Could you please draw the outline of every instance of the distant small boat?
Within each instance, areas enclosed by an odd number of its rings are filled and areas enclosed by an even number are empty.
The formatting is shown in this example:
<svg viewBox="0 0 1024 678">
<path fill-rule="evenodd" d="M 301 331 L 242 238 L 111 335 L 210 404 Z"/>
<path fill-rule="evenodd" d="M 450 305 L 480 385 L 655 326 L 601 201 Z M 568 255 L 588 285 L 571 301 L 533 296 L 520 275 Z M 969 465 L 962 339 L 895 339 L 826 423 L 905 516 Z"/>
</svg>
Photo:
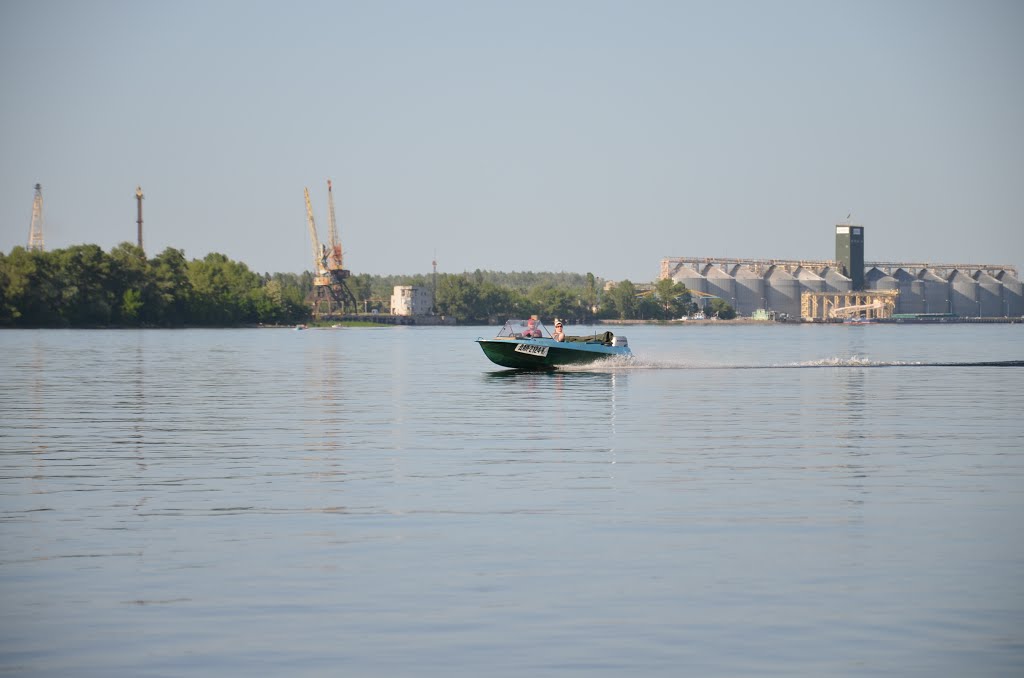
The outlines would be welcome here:
<svg viewBox="0 0 1024 678">
<path fill-rule="evenodd" d="M 872 318 L 848 318 L 844 320 L 844 324 L 876 324 L 876 320 Z"/>
<path fill-rule="evenodd" d="M 506 322 L 494 339 L 477 338 L 478 342 L 487 358 L 497 365 L 514 369 L 533 370 L 551 370 L 561 366 L 586 364 L 610 357 L 620 356 L 627 357 L 632 355 L 626 338 L 606 332 L 588 336 L 566 336 L 564 341 L 556 341 L 539 320 L 525 320 L 511 319 Z"/>
<path fill-rule="evenodd" d="M 307 329 L 307 326 L 303 324 L 298 324 L 300 325 L 296 325 L 294 329 L 297 331 Z"/>
</svg>

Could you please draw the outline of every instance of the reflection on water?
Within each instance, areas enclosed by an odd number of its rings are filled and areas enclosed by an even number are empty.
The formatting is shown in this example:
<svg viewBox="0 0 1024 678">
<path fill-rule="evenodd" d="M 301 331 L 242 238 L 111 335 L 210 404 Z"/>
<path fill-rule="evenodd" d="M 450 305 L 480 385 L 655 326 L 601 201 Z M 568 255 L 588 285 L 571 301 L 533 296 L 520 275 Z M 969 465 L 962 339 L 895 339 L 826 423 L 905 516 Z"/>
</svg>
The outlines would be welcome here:
<svg viewBox="0 0 1024 678">
<path fill-rule="evenodd" d="M 1024 582 L 1018 575 L 1024 552 L 1015 531 L 1024 508 L 1020 379 L 1015 368 L 934 365 L 1016 359 L 1020 336 L 1007 328 L 788 328 L 629 328 L 636 361 L 541 373 L 494 370 L 474 342 L 478 328 L 392 328 L 372 330 L 0 333 L 5 388 L 0 394 L 0 670 L 38 675 L 310 674 L 398 675 L 695 674 L 1019 674 L 1024 666 Z M 868 369 L 928 363 L 929 369 Z"/>
</svg>

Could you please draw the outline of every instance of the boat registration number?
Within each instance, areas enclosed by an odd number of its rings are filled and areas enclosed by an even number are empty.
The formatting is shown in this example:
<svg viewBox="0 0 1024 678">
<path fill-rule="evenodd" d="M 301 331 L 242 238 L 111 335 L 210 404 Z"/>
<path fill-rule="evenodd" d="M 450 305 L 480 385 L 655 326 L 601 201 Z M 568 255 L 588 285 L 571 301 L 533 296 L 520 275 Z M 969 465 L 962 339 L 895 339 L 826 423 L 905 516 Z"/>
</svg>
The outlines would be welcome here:
<svg viewBox="0 0 1024 678">
<path fill-rule="evenodd" d="M 547 357 L 549 347 L 535 344 L 517 344 L 515 348 L 515 352 L 518 352 L 541 357 Z"/>
</svg>

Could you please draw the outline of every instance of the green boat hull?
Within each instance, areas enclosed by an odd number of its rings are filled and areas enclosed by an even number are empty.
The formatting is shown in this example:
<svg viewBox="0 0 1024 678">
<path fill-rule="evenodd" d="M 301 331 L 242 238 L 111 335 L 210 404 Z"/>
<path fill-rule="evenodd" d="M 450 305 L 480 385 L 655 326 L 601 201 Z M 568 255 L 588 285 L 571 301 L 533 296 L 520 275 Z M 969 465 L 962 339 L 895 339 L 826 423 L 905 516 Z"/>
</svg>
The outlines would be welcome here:
<svg viewBox="0 0 1024 678">
<path fill-rule="evenodd" d="M 494 363 L 503 367 L 526 370 L 553 370 L 561 366 L 590 364 L 610 357 L 632 355 L 628 347 L 610 346 L 599 343 L 565 343 L 547 339 L 520 340 L 504 339 L 480 339 L 476 339 L 486 356 Z"/>
</svg>

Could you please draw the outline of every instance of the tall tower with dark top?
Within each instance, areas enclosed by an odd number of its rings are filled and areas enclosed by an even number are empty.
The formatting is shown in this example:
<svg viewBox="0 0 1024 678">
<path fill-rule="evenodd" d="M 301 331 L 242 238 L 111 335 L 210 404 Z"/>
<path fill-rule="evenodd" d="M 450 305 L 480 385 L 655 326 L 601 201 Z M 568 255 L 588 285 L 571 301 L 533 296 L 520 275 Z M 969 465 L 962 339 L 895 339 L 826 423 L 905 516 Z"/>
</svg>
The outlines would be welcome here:
<svg viewBox="0 0 1024 678">
<path fill-rule="evenodd" d="M 862 291 L 864 287 L 864 230 L 862 226 L 844 225 L 836 225 L 836 253 L 835 258 L 842 268 L 842 273 L 851 279 L 851 288 L 855 291 Z"/>
<path fill-rule="evenodd" d="M 138 186 L 135 193 L 137 201 L 137 236 L 138 240 L 137 243 L 140 250 L 143 249 L 143 216 L 142 203 L 144 196 L 141 186 Z"/>
</svg>

